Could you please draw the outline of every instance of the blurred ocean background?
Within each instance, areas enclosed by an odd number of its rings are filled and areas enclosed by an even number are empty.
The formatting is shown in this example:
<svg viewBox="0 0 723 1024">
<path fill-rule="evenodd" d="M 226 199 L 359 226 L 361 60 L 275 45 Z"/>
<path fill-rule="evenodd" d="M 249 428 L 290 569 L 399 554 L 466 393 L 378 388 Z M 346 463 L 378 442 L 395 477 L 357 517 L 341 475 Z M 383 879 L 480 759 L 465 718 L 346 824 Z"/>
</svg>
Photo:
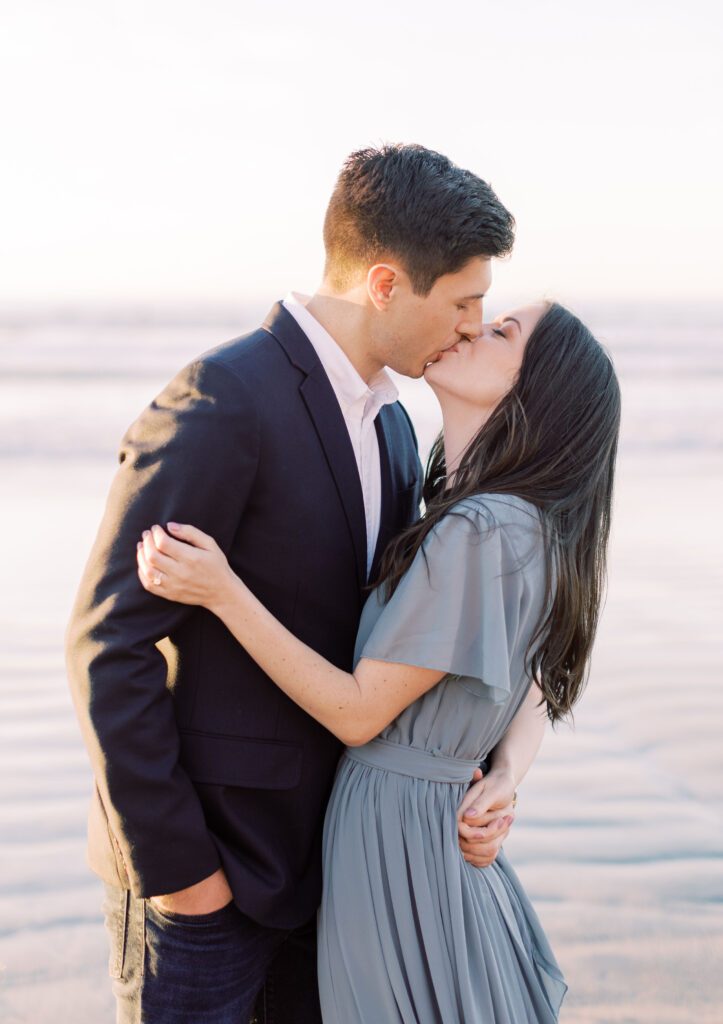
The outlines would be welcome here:
<svg viewBox="0 0 723 1024">
<path fill-rule="evenodd" d="M 608 597 L 588 690 L 580 705 L 574 730 L 564 726 L 550 734 L 520 793 L 518 817 L 507 847 L 548 931 L 570 987 L 560 1020 L 566 1024 L 701 1024 L 722 1020 L 723 989 L 723 305 L 609 304 L 578 309 L 612 352 L 623 386 L 624 414 Z M 90 314 L 4 314 L 0 322 L 0 526 L 2 533 L 0 616 L 0 1020 L 5 1024 L 99 1024 L 113 1019 L 99 884 L 84 865 L 85 821 L 91 777 L 65 682 L 62 645 L 64 627 L 114 470 L 117 445 L 126 427 L 180 366 L 195 355 L 255 326 L 267 310 L 246 308 L 215 315 L 190 311 L 170 317 L 141 310 Z M 399 382 L 425 453 L 440 425 L 435 403 L 423 382 Z"/>
</svg>

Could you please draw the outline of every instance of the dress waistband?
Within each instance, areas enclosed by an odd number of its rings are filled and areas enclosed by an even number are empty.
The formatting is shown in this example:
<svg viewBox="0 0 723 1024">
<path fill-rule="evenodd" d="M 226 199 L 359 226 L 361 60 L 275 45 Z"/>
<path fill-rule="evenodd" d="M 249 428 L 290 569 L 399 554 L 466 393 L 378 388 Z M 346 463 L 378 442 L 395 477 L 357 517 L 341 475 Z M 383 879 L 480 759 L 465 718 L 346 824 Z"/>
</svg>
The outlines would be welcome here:
<svg viewBox="0 0 723 1024">
<path fill-rule="evenodd" d="M 370 766 L 414 778 L 447 783 L 470 783 L 474 772 L 480 765 L 480 760 L 459 759 L 382 739 L 377 738 L 364 745 L 345 749 L 345 756 L 349 759 Z"/>
</svg>

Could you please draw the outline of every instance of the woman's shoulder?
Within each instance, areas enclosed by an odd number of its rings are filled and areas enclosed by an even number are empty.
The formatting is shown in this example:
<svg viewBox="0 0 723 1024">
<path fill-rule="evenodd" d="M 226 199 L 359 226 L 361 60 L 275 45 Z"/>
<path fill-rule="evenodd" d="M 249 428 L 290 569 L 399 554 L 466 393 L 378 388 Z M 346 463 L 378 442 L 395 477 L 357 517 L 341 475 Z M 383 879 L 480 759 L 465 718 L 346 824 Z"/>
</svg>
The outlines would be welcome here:
<svg viewBox="0 0 723 1024">
<path fill-rule="evenodd" d="M 462 499 L 452 507 L 433 528 L 429 540 L 435 549 L 438 544 L 442 553 L 458 547 L 480 547 L 481 553 L 491 552 L 493 547 L 504 564 L 522 565 L 542 557 L 544 549 L 544 537 L 539 510 L 534 504 L 514 494 L 480 493 Z M 430 546 L 425 543 L 425 549 L 430 551 Z"/>
<path fill-rule="evenodd" d="M 463 517 L 491 528 L 520 528 L 538 533 L 541 525 L 539 509 L 532 503 L 516 495 L 503 493 L 481 493 L 466 497 L 451 508 L 449 514 Z"/>
</svg>

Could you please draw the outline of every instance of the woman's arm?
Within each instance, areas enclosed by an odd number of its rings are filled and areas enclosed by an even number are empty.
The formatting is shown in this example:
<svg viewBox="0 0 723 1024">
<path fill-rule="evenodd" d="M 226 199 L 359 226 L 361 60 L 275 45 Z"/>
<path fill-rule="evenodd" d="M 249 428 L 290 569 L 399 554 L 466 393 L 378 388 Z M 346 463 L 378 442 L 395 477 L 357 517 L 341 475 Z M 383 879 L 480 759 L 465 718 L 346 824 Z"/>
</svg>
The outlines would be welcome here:
<svg viewBox="0 0 723 1024">
<path fill-rule="evenodd" d="M 231 569 L 222 551 L 210 536 L 191 526 L 167 523 L 170 534 L 157 525 L 145 532 L 138 546 L 139 579 L 146 590 L 173 601 L 205 607 L 218 617 L 268 676 L 298 705 L 349 746 L 362 745 L 374 737 L 405 708 L 447 674 L 443 671 L 362 658 L 352 674 L 339 669 L 302 642 L 276 620 Z"/>
<path fill-rule="evenodd" d="M 491 753 L 491 774 L 506 774 L 516 789 L 525 777 L 539 750 L 544 736 L 547 720 L 546 711 L 540 688 L 533 683 L 524 701 L 503 737 Z"/>
<path fill-rule="evenodd" d="M 491 753 L 491 765 L 486 775 L 470 787 L 458 809 L 458 828 L 461 846 L 465 859 L 477 866 L 485 866 L 493 860 L 499 847 L 506 837 L 514 819 L 513 804 L 515 791 L 532 764 L 543 739 L 547 719 L 544 703 L 540 706 L 541 690 L 533 683 L 524 701 L 503 737 Z M 482 854 L 473 840 L 487 840 Z"/>
</svg>

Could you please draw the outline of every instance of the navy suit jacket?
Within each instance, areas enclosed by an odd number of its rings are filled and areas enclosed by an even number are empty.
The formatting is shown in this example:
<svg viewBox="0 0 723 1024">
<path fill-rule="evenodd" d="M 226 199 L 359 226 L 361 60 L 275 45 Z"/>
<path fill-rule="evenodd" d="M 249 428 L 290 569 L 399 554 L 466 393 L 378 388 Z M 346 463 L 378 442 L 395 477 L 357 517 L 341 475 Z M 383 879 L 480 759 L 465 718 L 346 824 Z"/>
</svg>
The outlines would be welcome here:
<svg viewBox="0 0 723 1024">
<path fill-rule="evenodd" d="M 143 590 L 136 576 L 135 546 L 143 528 L 170 520 L 192 523 L 215 537 L 233 568 L 281 622 L 337 666 L 351 670 L 355 637 L 365 593 L 366 533 L 362 491 L 350 439 L 335 394 L 309 340 L 286 310 L 277 304 L 262 328 L 206 354 L 181 372 L 132 425 L 122 443 L 119 468 L 73 611 L 67 638 L 69 680 L 96 781 L 89 822 L 89 863 L 97 875 L 142 897 L 180 890 L 224 866 L 237 905 L 252 918 L 274 927 L 291 928 L 311 918 L 321 897 L 320 847 L 323 816 L 340 750 L 338 740 L 289 700 L 254 663 L 217 618 L 205 610 L 168 602 Z M 372 579 L 387 541 L 418 516 L 422 476 L 414 433 L 405 410 L 397 403 L 383 407 L 376 420 L 382 472 L 381 526 Z"/>
</svg>

